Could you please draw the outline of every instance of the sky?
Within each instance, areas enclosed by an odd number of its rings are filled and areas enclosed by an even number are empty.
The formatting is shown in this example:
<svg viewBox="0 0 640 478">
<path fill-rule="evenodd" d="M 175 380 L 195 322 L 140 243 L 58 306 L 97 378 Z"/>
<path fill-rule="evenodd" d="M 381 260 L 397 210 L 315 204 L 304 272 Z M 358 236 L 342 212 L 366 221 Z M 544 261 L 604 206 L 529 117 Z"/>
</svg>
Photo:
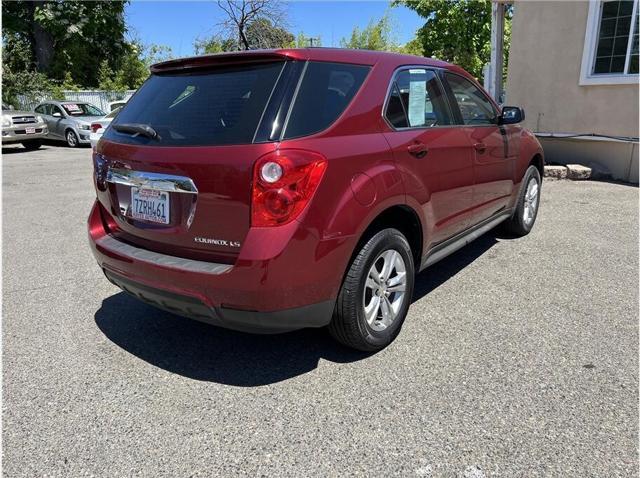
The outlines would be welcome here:
<svg viewBox="0 0 640 478">
<path fill-rule="evenodd" d="M 405 43 L 413 37 L 417 29 L 424 24 L 424 20 L 413 11 L 405 7 L 389 7 L 389 1 L 321 1 L 300 0 L 287 2 L 285 6 L 288 13 L 289 30 L 296 35 L 302 31 L 308 36 L 321 37 L 323 46 L 339 46 L 341 38 L 350 36 L 354 25 L 364 29 L 371 19 L 378 20 L 389 9 L 393 19 L 395 39 L 399 44 Z M 199 37 L 210 37 L 216 30 L 216 26 L 223 18 L 223 13 L 217 6 L 215 1 L 161 1 L 133 0 L 126 8 L 125 12 L 127 23 L 132 35 L 140 39 L 146 44 L 157 44 L 171 46 L 174 56 L 186 56 L 194 54 L 194 40 Z"/>
</svg>

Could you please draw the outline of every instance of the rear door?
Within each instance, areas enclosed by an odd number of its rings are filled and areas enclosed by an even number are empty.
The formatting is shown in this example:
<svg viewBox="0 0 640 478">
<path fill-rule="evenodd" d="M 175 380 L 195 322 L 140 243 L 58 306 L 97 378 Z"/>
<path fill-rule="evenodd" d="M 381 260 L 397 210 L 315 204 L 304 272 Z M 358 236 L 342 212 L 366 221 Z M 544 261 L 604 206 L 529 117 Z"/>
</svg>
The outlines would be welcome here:
<svg viewBox="0 0 640 478">
<path fill-rule="evenodd" d="M 421 206 L 429 228 L 425 236 L 430 245 L 434 245 L 464 230 L 469 224 L 468 211 L 471 207 L 473 190 L 472 157 L 468 147 L 468 139 L 463 129 L 453 126 L 452 116 L 441 84 L 435 71 L 422 67 L 407 67 L 396 72 L 391 84 L 384 116 L 391 129 L 385 136 L 393 151 L 395 159 L 402 170 L 407 195 L 416 198 Z"/>
<path fill-rule="evenodd" d="M 469 141 L 473 156 L 474 185 L 473 190 L 473 210 L 472 223 L 476 224 L 488 218 L 507 207 L 512 192 L 515 162 L 513 154 L 509 147 L 509 140 L 506 127 L 498 125 L 498 111 L 483 91 L 470 81 L 462 76 L 451 72 L 444 72 L 445 86 L 448 90 L 456 121 L 463 126 Z"/>
<path fill-rule="evenodd" d="M 123 240 L 148 249 L 183 257 L 232 263 L 250 227 L 252 168 L 256 159 L 276 148 L 273 142 L 253 142 L 256 132 L 285 66 L 284 60 L 241 65 L 223 66 L 185 73 L 172 71 L 152 75 L 124 107 L 108 128 L 98 146 L 97 168 L 104 171 L 105 185 L 97 185 L 99 201 L 111 217 L 109 222 L 112 233 Z M 157 132 L 156 138 L 125 131 L 117 131 L 119 125 L 147 125 Z"/>
</svg>

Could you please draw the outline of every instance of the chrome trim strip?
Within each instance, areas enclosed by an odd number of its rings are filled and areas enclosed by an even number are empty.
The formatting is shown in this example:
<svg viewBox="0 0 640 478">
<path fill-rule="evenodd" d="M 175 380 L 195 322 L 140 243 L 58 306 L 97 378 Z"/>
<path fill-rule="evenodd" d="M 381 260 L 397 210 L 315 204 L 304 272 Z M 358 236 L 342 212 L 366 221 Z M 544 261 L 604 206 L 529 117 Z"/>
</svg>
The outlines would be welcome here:
<svg viewBox="0 0 640 478">
<path fill-rule="evenodd" d="M 108 235 L 106 235 L 96 240 L 96 245 L 106 250 L 118 255 L 159 266 L 184 271 L 212 274 L 221 274 L 229 270 L 234 266 L 227 264 L 223 264 L 182 258 L 159 253 L 140 248 L 135 247 L 120 241 Z"/>
<path fill-rule="evenodd" d="M 198 191 L 193 181 L 188 177 L 146 172 L 135 171 L 127 169 L 108 168 L 106 181 L 112 183 L 141 188 L 178 193 L 197 194 Z"/>
</svg>

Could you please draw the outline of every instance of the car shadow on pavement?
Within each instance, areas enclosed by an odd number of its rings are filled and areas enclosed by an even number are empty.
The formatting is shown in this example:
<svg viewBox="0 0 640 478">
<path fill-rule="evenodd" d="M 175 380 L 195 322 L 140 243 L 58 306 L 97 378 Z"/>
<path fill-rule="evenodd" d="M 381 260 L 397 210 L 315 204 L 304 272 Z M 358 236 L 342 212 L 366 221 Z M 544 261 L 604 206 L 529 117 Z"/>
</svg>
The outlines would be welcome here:
<svg viewBox="0 0 640 478">
<path fill-rule="evenodd" d="M 306 329 L 277 335 L 256 335 L 232 331 L 177 316 L 149 306 L 123 292 L 104 299 L 101 307 L 95 314 L 96 324 L 110 340 L 130 353 L 162 369 L 193 379 L 247 387 L 264 385 L 279 382 L 311 371 L 316 368 L 320 359 L 341 363 L 348 363 L 368 357 L 370 354 L 351 350 L 334 342 L 325 329 Z"/>
<path fill-rule="evenodd" d="M 412 302 L 416 302 L 429 293 L 437 288 L 485 253 L 498 242 L 496 238 L 507 239 L 511 239 L 499 230 L 492 230 L 477 239 L 449 256 L 436 263 L 417 275 L 413 293 Z"/>
<path fill-rule="evenodd" d="M 349 349 L 335 342 L 325 329 L 306 329 L 284 334 L 270 335 L 255 335 L 227 330 L 177 316 L 149 306 L 121 291 L 103 300 L 101 308 L 95 313 L 95 322 L 108 339 L 126 351 L 159 368 L 193 379 L 243 387 L 259 386 L 275 383 L 310 372 L 316 368 L 321 359 L 337 363 L 348 363 L 368 358 L 371 354 Z M 417 279 L 413 298 L 415 302 L 445 282 L 497 243 L 495 234 L 489 233 L 420 274 Z"/>
</svg>

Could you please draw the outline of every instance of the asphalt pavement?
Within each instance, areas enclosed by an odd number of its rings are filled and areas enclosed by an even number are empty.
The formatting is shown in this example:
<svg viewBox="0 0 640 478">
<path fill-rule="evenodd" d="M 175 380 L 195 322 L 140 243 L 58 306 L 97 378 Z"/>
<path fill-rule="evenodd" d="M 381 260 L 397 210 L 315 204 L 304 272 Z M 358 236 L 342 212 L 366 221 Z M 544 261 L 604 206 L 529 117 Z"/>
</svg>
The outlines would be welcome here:
<svg viewBox="0 0 640 478">
<path fill-rule="evenodd" d="M 122 293 L 104 278 L 89 251 L 85 223 L 93 200 L 90 151 L 49 145 L 30 153 L 16 146 L 2 149 L 3 290 L 3 472 L 6 477 L 83 476 L 113 477 L 262 476 L 404 476 L 429 477 L 638 476 L 638 187 L 602 182 L 544 182 L 538 222 L 530 236 L 512 240 L 493 231 L 419 275 L 413 305 L 399 338 L 389 347 L 374 355 L 353 352 L 335 344 L 324 330 L 306 330 L 282 335 L 256 336 L 223 330 L 158 311 Z"/>
</svg>

